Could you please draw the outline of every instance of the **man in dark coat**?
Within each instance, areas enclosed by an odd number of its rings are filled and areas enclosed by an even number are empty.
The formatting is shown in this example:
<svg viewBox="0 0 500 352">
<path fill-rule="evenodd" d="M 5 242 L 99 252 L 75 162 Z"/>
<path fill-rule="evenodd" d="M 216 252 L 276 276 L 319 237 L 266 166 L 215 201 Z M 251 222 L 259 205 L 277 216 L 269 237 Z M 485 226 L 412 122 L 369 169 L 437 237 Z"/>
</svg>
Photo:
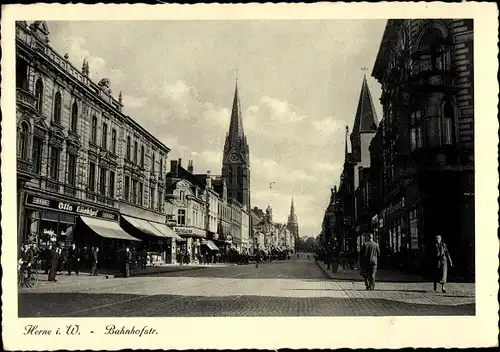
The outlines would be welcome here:
<svg viewBox="0 0 500 352">
<path fill-rule="evenodd" d="M 68 268 L 68 275 L 71 275 L 73 270 L 78 276 L 79 274 L 80 256 L 80 252 L 75 243 L 73 243 L 70 247 L 68 251 L 68 264 L 67 262 Z"/>
<path fill-rule="evenodd" d="M 44 249 L 43 253 L 44 265 L 44 273 L 47 274 L 49 273 L 50 265 L 50 259 L 52 248 L 53 247 L 52 244 L 50 244 Z"/>
<path fill-rule="evenodd" d="M 92 251 L 91 255 L 91 259 L 92 265 L 91 275 L 94 276 L 98 275 L 97 264 L 98 266 L 99 248 L 97 247 L 95 247 Z"/>
<path fill-rule="evenodd" d="M 50 270 L 48 276 L 48 281 L 55 282 L 57 281 L 56 277 L 59 264 L 59 249 L 54 246 L 52 246 L 52 247 L 49 254 Z"/>
<path fill-rule="evenodd" d="M 380 255 L 380 249 L 378 244 L 373 241 L 373 234 L 369 233 L 368 236 L 368 241 L 363 244 L 361 251 L 361 269 L 365 280 L 366 290 L 374 290 L 375 286 L 375 281 L 376 273 L 378 262 Z"/>
<path fill-rule="evenodd" d="M 127 246 L 125 251 L 124 266 L 124 277 L 128 278 L 129 276 L 130 278 L 130 265 L 132 261 L 132 254 L 129 247 Z"/>
<path fill-rule="evenodd" d="M 435 256 L 435 267 L 436 269 L 434 283 L 434 291 L 437 292 L 438 283 L 440 283 L 442 292 L 446 293 L 445 286 L 447 279 L 448 264 L 453 267 L 452 261 L 446 244 L 442 242 L 442 238 L 439 234 L 434 238 L 436 239 Z"/>
</svg>

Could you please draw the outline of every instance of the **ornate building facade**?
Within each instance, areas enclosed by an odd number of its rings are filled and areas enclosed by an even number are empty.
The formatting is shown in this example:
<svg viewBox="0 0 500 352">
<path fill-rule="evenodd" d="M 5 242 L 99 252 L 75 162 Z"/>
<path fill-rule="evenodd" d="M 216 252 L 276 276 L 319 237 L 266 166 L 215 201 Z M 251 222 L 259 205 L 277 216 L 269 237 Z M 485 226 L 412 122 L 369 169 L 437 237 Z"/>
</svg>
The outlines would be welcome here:
<svg viewBox="0 0 500 352">
<path fill-rule="evenodd" d="M 75 241 L 84 245 L 99 245 L 106 248 L 117 248 L 129 242 L 140 242 L 121 227 L 125 216 L 137 218 L 139 222 L 154 222 L 159 227 L 154 236 L 164 239 L 168 237 L 163 206 L 164 190 L 164 165 L 170 149 L 163 144 L 122 111 L 123 105 L 121 92 L 117 100 L 112 94 L 110 81 L 105 78 L 96 83 L 90 78 L 88 62 L 84 61 L 81 70 L 72 65 L 67 54 L 62 56 L 49 45 L 49 29 L 45 21 L 37 21 L 30 25 L 25 22 L 16 22 L 16 90 L 18 207 L 19 211 L 18 238 L 20 243 L 24 241 L 48 242 L 53 241 Z"/>
</svg>

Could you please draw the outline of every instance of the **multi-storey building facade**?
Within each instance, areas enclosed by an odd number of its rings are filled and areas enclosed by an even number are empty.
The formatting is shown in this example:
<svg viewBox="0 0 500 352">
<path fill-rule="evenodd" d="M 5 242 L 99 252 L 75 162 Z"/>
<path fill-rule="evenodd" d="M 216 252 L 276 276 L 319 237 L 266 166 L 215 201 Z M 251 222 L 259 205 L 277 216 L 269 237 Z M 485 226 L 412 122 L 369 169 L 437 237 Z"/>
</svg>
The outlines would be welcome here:
<svg viewBox="0 0 500 352">
<path fill-rule="evenodd" d="M 29 26 L 24 22 L 16 22 L 16 71 L 18 142 L 18 171 L 19 241 L 34 240 L 40 242 L 55 241 L 75 241 L 87 245 L 96 245 L 115 248 L 129 241 L 140 242 L 121 227 L 124 213 L 155 222 L 159 228 L 154 235 L 166 239 L 165 216 L 162 206 L 163 192 L 162 165 L 170 150 L 146 131 L 130 117 L 121 112 L 123 106 L 121 95 L 117 100 L 112 96 L 109 79 L 101 79 L 97 85 L 89 77 L 89 64 L 84 60 L 81 71 L 71 64 L 67 55 L 61 56 L 49 44 L 49 31 L 46 22 L 38 21 Z M 129 158 L 127 140 L 132 134 L 137 158 Z M 135 212 L 126 210 L 125 204 L 134 203 Z M 91 233 L 99 236 L 95 237 L 84 233 Z"/>
<path fill-rule="evenodd" d="M 458 271 L 474 273 L 474 129 L 473 70 L 473 20 L 431 20 L 388 20 L 372 75 L 382 84 L 382 103 L 384 114 L 380 129 L 381 143 L 377 140 L 379 154 L 372 157 L 379 162 L 376 186 L 378 195 L 384 195 L 378 200 L 379 210 L 374 223 L 378 222 L 381 235 L 382 247 L 395 256 L 401 264 L 425 267 L 433 249 L 434 236 L 441 233 L 453 256 L 461 258 Z"/>
</svg>

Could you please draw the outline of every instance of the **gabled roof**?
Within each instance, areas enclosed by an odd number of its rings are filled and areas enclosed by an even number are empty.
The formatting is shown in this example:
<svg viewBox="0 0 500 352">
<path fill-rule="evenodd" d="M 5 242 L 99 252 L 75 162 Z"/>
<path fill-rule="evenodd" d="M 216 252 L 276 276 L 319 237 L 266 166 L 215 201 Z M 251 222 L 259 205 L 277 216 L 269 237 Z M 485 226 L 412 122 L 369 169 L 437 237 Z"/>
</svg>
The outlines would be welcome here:
<svg viewBox="0 0 500 352">
<path fill-rule="evenodd" d="M 371 94 L 369 89 L 365 75 L 363 80 L 361 92 L 359 98 L 352 134 L 355 135 L 359 134 L 361 132 L 371 132 L 376 131 L 378 124 L 378 120 L 374 106 Z"/>
</svg>

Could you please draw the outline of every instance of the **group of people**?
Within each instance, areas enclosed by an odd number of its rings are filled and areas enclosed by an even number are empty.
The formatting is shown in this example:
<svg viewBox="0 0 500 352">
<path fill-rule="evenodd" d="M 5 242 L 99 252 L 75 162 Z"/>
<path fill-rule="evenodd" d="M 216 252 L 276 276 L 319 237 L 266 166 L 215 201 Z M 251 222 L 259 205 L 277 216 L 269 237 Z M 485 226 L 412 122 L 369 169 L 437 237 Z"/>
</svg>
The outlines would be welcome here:
<svg viewBox="0 0 500 352">
<path fill-rule="evenodd" d="M 374 290 L 375 288 L 376 275 L 380 253 L 380 245 L 373 240 L 373 234 L 369 233 L 368 235 L 368 239 L 363 245 L 360 252 L 361 275 L 363 276 L 365 282 L 366 290 Z M 441 292 L 446 293 L 445 285 L 447 281 L 448 266 L 453 267 L 453 264 L 446 244 L 442 242 L 442 235 L 435 235 L 435 247 L 432 259 L 434 291 L 438 293 L 438 285 L 441 285 Z"/>
</svg>

